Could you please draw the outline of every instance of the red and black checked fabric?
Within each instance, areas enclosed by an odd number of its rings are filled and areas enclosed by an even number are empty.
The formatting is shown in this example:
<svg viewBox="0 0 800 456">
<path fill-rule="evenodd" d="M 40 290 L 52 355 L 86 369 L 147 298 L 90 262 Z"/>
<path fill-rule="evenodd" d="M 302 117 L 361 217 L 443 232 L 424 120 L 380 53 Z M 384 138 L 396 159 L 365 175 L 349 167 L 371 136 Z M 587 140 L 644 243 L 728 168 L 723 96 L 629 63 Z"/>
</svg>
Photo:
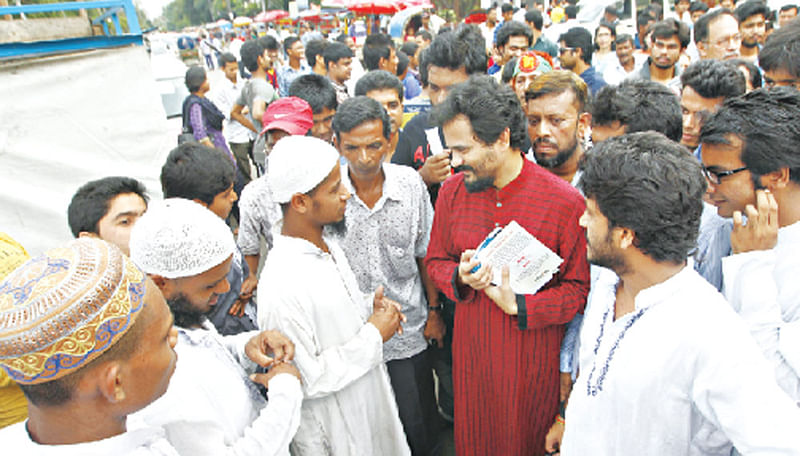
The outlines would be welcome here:
<svg viewBox="0 0 800 456">
<path fill-rule="evenodd" d="M 454 175 L 443 184 L 437 201 L 430 243 L 425 262 L 429 274 L 438 288 L 456 302 L 453 347 L 453 373 L 455 393 L 455 433 L 456 453 L 460 455 L 536 455 L 544 453 L 544 438 L 557 412 L 559 388 L 559 352 L 565 324 L 584 308 L 590 284 L 584 231 L 577 223 L 585 207 L 582 196 L 567 183 L 526 159 L 521 174 L 501 190 L 491 189 L 478 193 L 468 193 L 464 187 L 462 174 Z M 507 316 L 482 292 L 461 288 L 458 300 L 452 282 L 461 252 L 475 248 L 495 226 L 505 226 L 513 219 L 565 260 L 558 274 L 534 295 L 527 295 L 528 330 L 519 330 L 516 317 Z"/>
</svg>

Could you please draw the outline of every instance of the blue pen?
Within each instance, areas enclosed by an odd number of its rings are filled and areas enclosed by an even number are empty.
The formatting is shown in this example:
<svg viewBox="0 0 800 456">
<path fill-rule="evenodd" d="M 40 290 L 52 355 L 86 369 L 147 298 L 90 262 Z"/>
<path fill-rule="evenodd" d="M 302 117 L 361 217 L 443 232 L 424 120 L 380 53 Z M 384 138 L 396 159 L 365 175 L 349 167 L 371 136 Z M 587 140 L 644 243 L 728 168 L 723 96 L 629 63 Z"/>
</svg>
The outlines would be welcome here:
<svg viewBox="0 0 800 456">
<path fill-rule="evenodd" d="M 484 241 L 479 245 L 473 258 L 476 258 L 479 252 L 483 249 L 501 232 L 503 228 L 497 227 L 491 231 Z M 481 265 L 480 263 L 470 270 L 471 275 L 475 273 L 480 269 Z"/>
</svg>

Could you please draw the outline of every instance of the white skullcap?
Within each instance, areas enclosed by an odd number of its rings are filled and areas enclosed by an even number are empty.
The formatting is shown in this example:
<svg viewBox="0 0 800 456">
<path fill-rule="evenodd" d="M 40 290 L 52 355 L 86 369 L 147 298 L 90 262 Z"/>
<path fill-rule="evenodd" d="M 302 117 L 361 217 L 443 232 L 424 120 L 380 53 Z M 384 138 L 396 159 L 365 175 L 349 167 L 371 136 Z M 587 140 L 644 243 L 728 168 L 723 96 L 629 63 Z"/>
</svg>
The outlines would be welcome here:
<svg viewBox="0 0 800 456">
<path fill-rule="evenodd" d="M 287 136 L 278 141 L 269 155 L 268 182 L 274 201 L 279 204 L 289 202 L 293 195 L 299 193 L 307 193 L 324 180 L 338 163 L 339 155 L 335 148 L 328 143 L 317 138 L 304 136 Z"/>
<path fill-rule="evenodd" d="M 234 253 L 235 245 L 231 231 L 222 219 L 201 205 L 190 200 L 178 198 L 171 198 L 150 205 L 144 215 L 138 219 L 131 232 L 129 244 L 131 260 L 146 273 L 157 275 L 170 279 L 195 276 L 205 272 L 221 264 Z"/>
</svg>

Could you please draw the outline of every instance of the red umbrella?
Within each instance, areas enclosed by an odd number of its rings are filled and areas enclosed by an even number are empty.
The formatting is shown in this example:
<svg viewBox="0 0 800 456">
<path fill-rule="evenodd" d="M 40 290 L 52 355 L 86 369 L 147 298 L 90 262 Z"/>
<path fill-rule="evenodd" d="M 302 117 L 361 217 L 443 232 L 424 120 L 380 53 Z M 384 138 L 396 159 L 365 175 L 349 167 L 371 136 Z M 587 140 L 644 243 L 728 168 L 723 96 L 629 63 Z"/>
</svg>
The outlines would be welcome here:
<svg viewBox="0 0 800 456">
<path fill-rule="evenodd" d="M 254 22 L 270 22 L 278 20 L 289 16 L 289 12 L 282 10 L 273 10 L 260 13 L 253 18 Z"/>
<path fill-rule="evenodd" d="M 485 12 L 481 10 L 476 10 L 467 15 L 464 20 L 464 23 L 469 24 L 480 24 L 485 22 L 487 18 Z"/>
<path fill-rule="evenodd" d="M 370 15 L 393 14 L 404 8 L 398 1 L 392 0 L 352 0 L 347 3 L 346 8 L 351 11 L 359 15 Z"/>
<path fill-rule="evenodd" d="M 430 0 L 401 0 L 400 2 L 403 9 L 413 7 L 418 7 L 426 9 L 436 8 Z"/>
</svg>

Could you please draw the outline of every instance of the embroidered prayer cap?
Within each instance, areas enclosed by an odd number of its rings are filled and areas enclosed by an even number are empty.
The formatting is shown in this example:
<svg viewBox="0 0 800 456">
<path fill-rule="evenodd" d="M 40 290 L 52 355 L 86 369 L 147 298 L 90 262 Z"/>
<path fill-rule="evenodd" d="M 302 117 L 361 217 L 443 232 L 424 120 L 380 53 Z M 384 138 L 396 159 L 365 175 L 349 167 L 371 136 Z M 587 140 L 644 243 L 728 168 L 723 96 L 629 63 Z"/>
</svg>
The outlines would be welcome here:
<svg viewBox="0 0 800 456">
<path fill-rule="evenodd" d="M 144 305 L 146 275 L 114 245 L 95 238 L 81 238 L 72 241 L 64 247 L 51 250 L 24 263 L 0 283 L 0 364 L 12 379 L 21 384 L 38 384 L 58 379 L 78 370 L 113 346 L 133 325 Z"/>
<path fill-rule="evenodd" d="M 262 123 L 264 126 L 260 134 L 262 135 L 271 130 L 276 129 L 280 129 L 292 135 L 304 135 L 310 130 L 313 125 L 313 114 L 312 109 L 308 102 L 298 97 L 291 96 L 278 99 L 270 103 L 262 118 Z"/>
<path fill-rule="evenodd" d="M 0 281 L 4 278 L 18 267 L 27 261 L 30 257 L 24 248 L 18 243 L 5 233 L 0 232 Z"/>
<path fill-rule="evenodd" d="M 267 174 L 268 184 L 272 193 L 274 201 L 279 204 L 289 202 L 293 195 L 298 193 L 305 194 L 317 186 L 328 176 L 339 161 L 339 154 L 333 146 L 326 142 L 317 138 L 304 136 L 287 136 L 278 141 L 273 148 L 269 158 L 269 173 Z"/>
<path fill-rule="evenodd" d="M 553 64 L 549 55 L 538 51 L 527 51 L 518 58 L 517 63 L 514 69 L 513 77 L 515 77 L 521 73 L 536 73 L 541 74 L 549 72 L 553 70 Z"/>
<path fill-rule="evenodd" d="M 171 198 L 151 204 L 147 211 L 136 223 L 130 234 L 129 248 L 132 261 L 148 274 L 158 275 L 170 279 L 195 276 L 211 269 L 224 262 L 234 253 L 235 245 L 231 231 L 222 219 L 203 206 L 190 200 L 179 198 Z"/>
</svg>

